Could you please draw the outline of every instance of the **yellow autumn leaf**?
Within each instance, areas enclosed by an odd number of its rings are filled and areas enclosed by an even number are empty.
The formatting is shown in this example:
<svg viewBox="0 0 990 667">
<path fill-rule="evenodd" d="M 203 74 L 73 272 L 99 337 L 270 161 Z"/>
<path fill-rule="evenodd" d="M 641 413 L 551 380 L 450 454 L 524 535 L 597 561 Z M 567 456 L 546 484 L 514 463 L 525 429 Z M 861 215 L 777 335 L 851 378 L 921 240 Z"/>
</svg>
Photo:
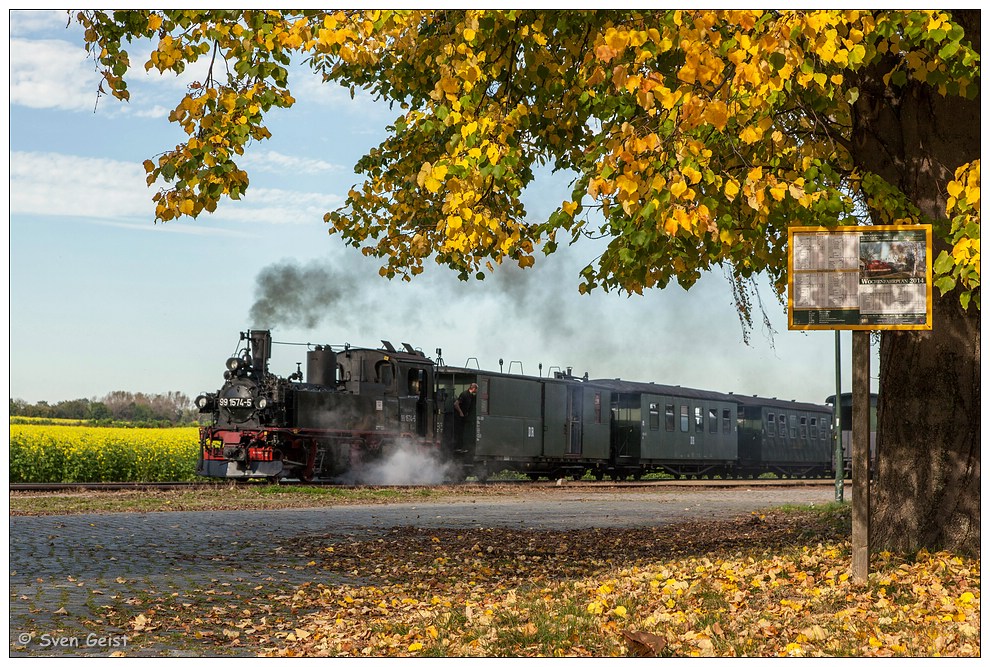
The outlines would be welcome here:
<svg viewBox="0 0 990 667">
<path fill-rule="evenodd" d="M 448 76 L 443 76 L 440 81 L 440 87 L 446 94 L 451 95 L 456 94 L 460 89 L 460 82 L 456 77 Z"/>
<path fill-rule="evenodd" d="M 966 194 L 966 202 L 971 206 L 976 206 L 981 200 L 981 191 L 979 187 L 971 188 L 973 187 L 967 189 Z"/>
<path fill-rule="evenodd" d="M 635 179 L 624 173 L 616 178 L 616 184 L 623 193 L 633 194 L 637 192 L 639 187 L 639 182 Z"/>
<path fill-rule="evenodd" d="M 497 164 L 500 158 L 500 153 L 497 147 L 493 145 L 490 145 L 486 152 L 486 156 L 489 162 L 493 165 Z"/>
<path fill-rule="evenodd" d="M 687 184 L 686 184 L 681 180 L 676 180 L 670 187 L 670 191 L 675 197 L 680 198 L 688 188 Z"/>
<path fill-rule="evenodd" d="M 417 186 L 423 187 L 425 183 L 425 179 L 432 174 L 432 164 L 429 162 L 425 162 L 421 167 L 417 175 Z"/>
<path fill-rule="evenodd" d="M 682 168 L 681 173 L 688 179 L 689 183 L 693 185 L 698 183 L 702 177 L 702 173 L 696 169 L 689 166 L 685 166 L 687 167 Z"/>
<path fill-rule="evenodd" d="M 740 189 L 738 182 L 730 178 L 725 184 L 724 191 L 726 195 L 730 200 L 734 200 Z"/>
<path fill-rule="evenodd" d="M 760 128 L 753 126 L 749 126 L 742 131 L 739 136 L 742 141 L 747 144 L 752 144 L 760 140 L 764 132 Z"/>
<path fill-rule="evenodd" d="M 717 128 L 720 131 L 724 129 L 727 123 L 728 115 L 725 103 L 720 101 L 715 101 L 708 105 L 705 111 L 704 116 L 705 121 Z"/>
<path fill-rule="evenodd" d="M 414 642 L 408 646 L 408 652 L 417 652 L 422 650 L 425 646 L 420 642 Z"/>
</svg>

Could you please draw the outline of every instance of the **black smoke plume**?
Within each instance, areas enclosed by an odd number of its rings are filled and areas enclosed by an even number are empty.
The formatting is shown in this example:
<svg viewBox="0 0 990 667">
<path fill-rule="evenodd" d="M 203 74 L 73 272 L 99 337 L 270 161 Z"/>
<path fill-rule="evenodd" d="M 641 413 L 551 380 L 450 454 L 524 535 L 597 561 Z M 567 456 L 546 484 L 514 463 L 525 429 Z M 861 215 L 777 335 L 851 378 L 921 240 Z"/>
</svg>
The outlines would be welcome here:
<svg viewBox="0 0 990 667">
<path fill-rule="evenodd" d="M 314 261 L 302 267 L 290 260 L 281 264 L 269 266 L 261 270 L 256 279 L 256 300 L 250 311 L 251 325 L 263 328 L 274 328 L 280 325 L 314 328 L 326 318 L 345 319 L 346 313 L 352 310 L 357 290 L 355 279 L 346 273 L 335 271 L 323 262 Z"/>
</svg>

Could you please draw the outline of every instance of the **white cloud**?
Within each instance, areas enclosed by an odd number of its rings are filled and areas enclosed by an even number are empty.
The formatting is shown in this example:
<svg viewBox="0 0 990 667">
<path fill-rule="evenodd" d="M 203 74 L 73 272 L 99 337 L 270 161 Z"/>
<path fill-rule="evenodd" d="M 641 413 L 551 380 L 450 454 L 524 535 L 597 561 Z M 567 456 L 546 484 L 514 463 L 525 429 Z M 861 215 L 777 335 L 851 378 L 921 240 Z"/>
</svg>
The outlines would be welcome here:
<svg viewBox="0 0 990 667">
<path fill-rule="evenodd" d="M 27 152 L 12 151 L 10 155 L 10 213 L 25 215 L 72 216 L 110 218 L 151 218 L 153 211 L 142 165 L 99 158 L 89 158 L 53 153 Z"/>
<path fill-rule="evenodd" d="M 244 167 L 253 170 L 280 173 L 315 174 L 330 171 L 343 171 L 344 167 L 318 159 L 290 156 L 274 151 L 246 153 L 241 161 Z"/>
<path fill-rule="evenodd" d="M 271 224 L 322 224 L 324 213 L 340 206 L 343 200 L 339 195 L 296 191 L 279 189 L 250 187 L 240 201 L 224 201 L 212 216 L 222 220 L 235 220 L 239 222 L 251 222 Z"/>
<path fill-rule="evenodd" d="M 171 112 L 171 109 L 158 105 L 154 105 L 153 107 L 145 109 L 136 110 L 133 115 L 137 117 L 156 119 L 167 118 Z"/>
<path fill-rule="evenodd" d="M 10 39 L 10 104 L 38 109 L 47 108 L 75 111 L 92 111 L 96 104 L 100 76 L 86 59 L 86 53 L 81 45 L 59 40 L 36 40 Z"/>
<path fill-rule="evenodd" d="M 65 10 L 11 10 L 9 14 L 10 28 L 10 36 L 16 36 L 45 31 L 49 32 L 61 28 L 66 28 L 69 20 L 69 13 Z"/>
<path fill-rule="evenodd" d="M 391 122 L 403 112 L 397 106 L 390 109 L 388 103 L 383 101 L 376 101 L 370 93 L 360 88 L 355 88 L 353 100 L 349 89 L 335 82 L 323 82 L 322 77 L 305 65 L 296 65 L 290 71 L 289 86 L 295 99 L 300 106 L 311 106 L 324 107 L 336 112 L 365 116 L 368 123 L 375 126 L 384 125 Z"/>
<path fill-rule="evenodd" d="M 62 216 L 88 218 L 107 224 L 111 223 L 144 225 L 153 218 L 153 189 L 146 185 L 146 173 L 140 164 L 97 158 L 88 158 L 63 154 L 13 151 L 10 155 L 10 214 L 29 216 Z M 268 224 L 321 222 L 324 213 L 340 205 L 342 199 L 339 195 L 277 189 L 251 188 L 240 201 L 223 201 L 211 218 L 220 221 L 254 222 Z"/>
<path fill-rule="evenodd" d="M 180 76 L 170 72 L 161 74 L 155 70 L 147 71 L 144 66 L 152 47 L 146 40 L 127 44 L 131 65 L 126 76 L 131 99 L 126 103 L 117 101 L 109 93 L 98 97 L 101 80 L 98 64 L 88 56 L 83 39 L 80 35 L 78 42 L 55 39 L 33 39 L 11 38 L 10 43 L 10 104 L 24 106 L 29 108 L 92 112 L 96 109 L 103 114 L 156 118 L 165 118 L 192 82 L 205 76 L 208 65 L 201 62 L 190 65 Z"/>
</svg>

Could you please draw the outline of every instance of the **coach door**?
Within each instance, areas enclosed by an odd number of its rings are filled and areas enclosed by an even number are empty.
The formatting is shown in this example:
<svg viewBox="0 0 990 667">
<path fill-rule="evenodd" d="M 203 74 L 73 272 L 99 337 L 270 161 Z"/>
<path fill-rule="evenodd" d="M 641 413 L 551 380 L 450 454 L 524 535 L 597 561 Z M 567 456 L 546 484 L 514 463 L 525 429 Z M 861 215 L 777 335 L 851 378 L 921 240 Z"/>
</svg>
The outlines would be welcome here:
<svg viewBox="0 0 990 667">
<path fill-rule="evenodd" d="M 584 391 L 582 386 L 569 385 L 567 388 L 568 398 L 567 430 L 568 442 L 567 454 L 574 456 L 582 455 L 584 402 L 583 399 Z"/>
<path fill-rule="evenodd" d="M 543 420 L 544 426 L 543 455 L 547 457 L 575 456 L 581 454 L 583 437 L 582 423 L 584 410 L 583 401 L 583 386 L 552 382 L 543 382 Z"/>
</svg>

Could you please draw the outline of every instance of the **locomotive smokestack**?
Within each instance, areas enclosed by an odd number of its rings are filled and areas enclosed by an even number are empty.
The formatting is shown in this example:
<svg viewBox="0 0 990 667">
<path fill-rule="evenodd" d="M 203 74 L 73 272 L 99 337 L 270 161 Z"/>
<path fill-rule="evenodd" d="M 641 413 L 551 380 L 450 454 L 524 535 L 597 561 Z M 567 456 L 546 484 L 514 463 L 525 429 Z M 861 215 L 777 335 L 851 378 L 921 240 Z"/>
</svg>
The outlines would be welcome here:
<svg viewBox="0 0 990 667">
<path fill-rule="evenodd" d="M 249 332 L 252 358 L 252 364 L 255 371 L 260 373 L 266 371 L 271 352 L 271 335 L 269 330 L 253 330 Z"/>
</svg>

